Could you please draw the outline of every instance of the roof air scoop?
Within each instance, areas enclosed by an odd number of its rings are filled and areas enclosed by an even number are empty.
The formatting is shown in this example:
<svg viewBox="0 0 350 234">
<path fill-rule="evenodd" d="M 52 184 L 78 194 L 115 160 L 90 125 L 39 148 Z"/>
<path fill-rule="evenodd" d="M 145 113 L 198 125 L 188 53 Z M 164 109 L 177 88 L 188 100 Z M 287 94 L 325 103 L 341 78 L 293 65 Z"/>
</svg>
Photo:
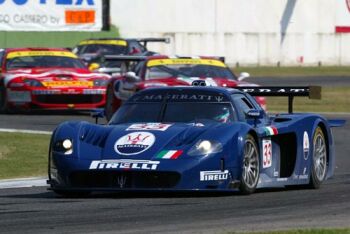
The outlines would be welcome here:
<svg viewBox="0 0 350 234">
<path fill-rule="evenodd" d="M 206 81 L 204 80 L 196 80 L 194 81 L 193 81 L 191 85 L 194 86 L 207 86 Z"/>
</svg>

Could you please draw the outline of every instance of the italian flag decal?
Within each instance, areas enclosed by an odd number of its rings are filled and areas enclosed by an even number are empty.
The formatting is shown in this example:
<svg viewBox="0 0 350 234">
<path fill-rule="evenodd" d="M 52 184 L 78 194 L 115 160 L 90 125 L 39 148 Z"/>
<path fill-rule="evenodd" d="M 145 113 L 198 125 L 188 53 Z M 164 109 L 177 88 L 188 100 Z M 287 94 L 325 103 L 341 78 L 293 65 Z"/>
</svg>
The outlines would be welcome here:
<svg viewBox="0 0 350 234">
<path fill-rule="evenodd" d="M 278 132 L 277 128 L 276 128 L 272 126 L 270 127 L 265 127 L 265 130 L 266 136 L 277 135 L 278 133 Z"/>
<path fill-rule="evenodd" d="M 156 158 L 169 159 L 176 159 L 181 155 L 183 151 L 181 150 L 164 150 L 160 152 L 156 157 Z"/>
</svg>

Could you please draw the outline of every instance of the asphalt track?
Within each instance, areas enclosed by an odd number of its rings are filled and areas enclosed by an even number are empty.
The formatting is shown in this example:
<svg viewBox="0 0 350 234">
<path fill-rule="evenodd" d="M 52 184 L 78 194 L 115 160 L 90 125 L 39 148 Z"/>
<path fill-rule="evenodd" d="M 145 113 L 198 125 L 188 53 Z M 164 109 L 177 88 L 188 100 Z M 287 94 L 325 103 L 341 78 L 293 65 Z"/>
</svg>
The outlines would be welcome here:
<svg viewBox="0 0 350 234">
<path fill-rule="evenodd" d="M 230 231 L 249 231 L 320 227 L 350 227 L 350 146 L 349 142 L 350 122 L 350 114 L 342 115 L 326 115 L 330 118 L 342 118 L 347 120 L 345 127 L 333 129 L 336 148 L 336 163 L 335 176 L 329 180 L 318 190 L 303 189 L 297 188 L 262 190 L 249 196 L 242 196 L 236 193 L 228 194 L 126 194 L 95 194 L 87 198 L 61 198 L 49 191 L 44 187 L 20 188 L 4 189 L 0 190 L 0 233 L 224 233 Z M 11 128 L 39 130 L 53 130 L 57 123 L 69 119 L 83 119 L 94 122 L 86 114 L 74 115 L 69 114 L 59 115 L 53 113 L 49 115 L 36 114 L 26 115 L 0 115 L 0 128 Z"/>
</svg>

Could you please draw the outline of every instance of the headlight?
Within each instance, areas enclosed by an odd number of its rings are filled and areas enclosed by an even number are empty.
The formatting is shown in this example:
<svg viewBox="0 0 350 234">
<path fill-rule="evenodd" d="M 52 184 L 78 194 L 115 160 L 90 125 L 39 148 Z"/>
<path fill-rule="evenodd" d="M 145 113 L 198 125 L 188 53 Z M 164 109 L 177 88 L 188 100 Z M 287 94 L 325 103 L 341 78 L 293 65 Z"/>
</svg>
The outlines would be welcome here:
<svg viewBox="0 0 350 234">
<path fill-rule="evenodd" d="M 200 140 L 188 151 L 188 155 L 193 156 L 203 155 L 207 155 L 213 153 L 218 153 L 222 151 L 223 149 L 222 145 L 220 142 L 209 140 Z"/>
<path fill-rule="evenodd" d="M 41 87 L 43 86 L 41 82 L 37 80 L 31 79 L 24 79 L 23 82 L 27 85 L 33 87 Z"/>
<path fill-rule="evenodd" d="M 107 84 L 107 80 L 101 79 L 97 79 L 93 81 L 94 86 L 101 87 L 105 87 Z"/>
<path fill-rule="evenodd" d="M 55 151 L 62 152 L 67 155 L 69 155 L 73 153 L 73 144 L 72 140 L 68 139 L 63 139 L 65 140 L 60 140 L 55 142 L 53 149 Z"/>
</svg>

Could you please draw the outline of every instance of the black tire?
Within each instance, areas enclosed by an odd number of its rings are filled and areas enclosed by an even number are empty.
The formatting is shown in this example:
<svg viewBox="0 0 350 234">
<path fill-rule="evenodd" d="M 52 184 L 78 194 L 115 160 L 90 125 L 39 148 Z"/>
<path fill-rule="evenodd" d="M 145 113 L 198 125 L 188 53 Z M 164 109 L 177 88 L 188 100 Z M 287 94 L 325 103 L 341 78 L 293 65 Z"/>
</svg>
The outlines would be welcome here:
<svg viewBox="0 0 350 234">
<path fill-rule="evenodd" d="M 327 172 L 327 155 L 328 155 L 325 136 L 320 126 L 318 126 L 315 131 L 313 135 L 313 141 L 312 139 L 313 147 L 312 162 L 310 179 L 309 186 L 309 187 L 314 189 L 318 189 L 323 181 L 325 180 Z"/>
<path fill-rule="evenodd" d="M 8 111 L 7 105 L 6 90 L 3 84 L 0 83 L 0 113 L 7 113 Z"/>
<path fill-rule="evenodd" d="M 53 190 L 56 194 L 62 197 L 71 198 L 77 198 L 86 197 L 91 194 L 89 193 L 91 192 L 85 191 L 76 191 L 60 190 Z"/>
<path fill-rule="evenodd" d="M 105 114 L 107 121 L 109 121 L 112 117 L 114 113 L 113 106 L 113 100 L 114 96 L 113 91 L 111 87 L 110 86 L 107 90 L 106 95 Z"/>
<path fill-rule="evenodd" d="M 244 152 L 242 166 L 242 173 L 240 181 L 240 185 L 239 189 L 241 193 L 246 195 L 249 194 L 253 193 L 256 189 L 259 179 L 260 172 L 259 151 L 255 140 L 253 136 L 249 134 L 248 134 L 245 140 L 244 148 Z"/>
</svg>

